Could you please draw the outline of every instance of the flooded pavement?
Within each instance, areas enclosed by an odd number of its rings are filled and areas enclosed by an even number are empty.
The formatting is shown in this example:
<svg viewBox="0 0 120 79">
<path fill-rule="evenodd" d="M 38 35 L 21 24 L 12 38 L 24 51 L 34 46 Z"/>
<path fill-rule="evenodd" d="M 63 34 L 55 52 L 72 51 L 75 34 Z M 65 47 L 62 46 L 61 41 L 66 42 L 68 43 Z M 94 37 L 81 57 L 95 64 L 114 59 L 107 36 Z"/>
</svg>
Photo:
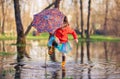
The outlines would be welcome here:
<svg viewBox="0 0 120 79">
<path fill-rule="evenodd" d="M 61 67 L 61 61 L 62 55 L 56 49 L 56 60 L 58 61 L 54 62 L 50 61 L 50 58 L 47 52 L 48 49 L 47 48 L 46 43 L 47 45 L 47 40 L 33 41 L 28 41 L 27 46 L 27 52 L 30 54 L 31 58 L 32 59 L 25 58 L 19 63 L 16 62 L 16 56 L 17 56 L 16 46 L 14 45 L 15 41 L 11 41 L 0 41 L 0 79 L 120 79 L 120 51 L 119 46 L 120 48 L 120 42 L 82 42 L 77 45 L 71 40 L 70 42 L 73 49 L 70 53 L 66 54 L 66 64 L 64 68 Z"/>
</svg>

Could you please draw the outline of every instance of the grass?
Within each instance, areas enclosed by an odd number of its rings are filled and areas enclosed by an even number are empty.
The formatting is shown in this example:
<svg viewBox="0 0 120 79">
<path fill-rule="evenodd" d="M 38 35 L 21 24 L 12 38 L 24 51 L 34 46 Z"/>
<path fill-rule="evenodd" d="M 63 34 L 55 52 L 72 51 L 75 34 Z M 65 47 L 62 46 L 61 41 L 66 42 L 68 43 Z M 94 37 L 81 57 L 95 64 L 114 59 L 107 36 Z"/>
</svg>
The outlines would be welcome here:
<svg viewBox="0 0 120 79">
<path fill-rule="evenodd" d="M 15 54 L 16 53 L 6 52 L 0 52 L 0 56 L 10 56 Z"/>
<path fill-rule="evenodd" d="M 29 40 L 33 40 L 32 39 L 36 40 L 43 39 L 48 39 L 49 38 L 49 34 L 47 33 L 42 33 L 38 36 L 33 36 L 30 34 L 26 36 L 28 37 L 25 37 Z"/>
<path fill-rule="evenodd" d="M 17 38 L 14 36 L 10 36 L 4 35 L 0 35 L 0 40 L 15 40 Z"/>
<path fill-rule="evenodd" d="M 91 36 L 90 37 L 91 41 L 105 41 L 116 42 L 120 41 L 120 36 L 119 38 L 117 37 L 106 36 L 100 35 L 93 35 Z"/>
<path fill-rule="evenodd" d="M 89 41 L 105 41 L 116 42 L 120 41 L 120 37 L 104 36 L 105 35 L 91 35 Z M 49 34 L 47 33 L 42 33 L 38 36 L 33 36 L 30 34 L 26 36 L 26 39 L 29 40 L 36 40 L 45 39 L 45 40 L 49 38 Z M 1 35 L 0 38 L 0 40 L 16 40 L 16 37 L 14 36 L 9 36 Z M 79 35 L 79 41 L 85 41 L 88 39 L 83 38 L 82 39 Z M 72 35 L 69 35 L 69 39 L 72 40 L 73 40 L 73 39 Z"/>
</svg>

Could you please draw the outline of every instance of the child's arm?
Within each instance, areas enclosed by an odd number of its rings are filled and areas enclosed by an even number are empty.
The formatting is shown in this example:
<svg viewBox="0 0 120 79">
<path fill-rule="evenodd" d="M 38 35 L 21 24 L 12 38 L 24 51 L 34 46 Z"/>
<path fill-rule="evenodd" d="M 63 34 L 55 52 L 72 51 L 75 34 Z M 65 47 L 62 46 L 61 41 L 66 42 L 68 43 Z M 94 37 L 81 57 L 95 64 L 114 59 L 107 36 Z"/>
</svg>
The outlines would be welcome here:
<svg viewBox="0 0 120 79">
<path fill-rule="evenodd" d="M 55 39 L 58 44 L 60 44 L 60 40 L 56 37 Z"/>
<path fill-rule="evenodd" d="M 68 27 L 67 30 L 69 34 L 73 34 L 71 35 L 73 36 L 76 43 L 78 43 L 78 37 L 76 33 L 72 28 Z"/>
<path fill-rule="evenodd" d="M 72 35 L 74 38 L 75 39 L 79 38 L 78 37 L 76 33 L 72 28 L 69 27 L 68 26 L 66 32 L 67 30 L 68 34 L 72 34 Z"/>
</svg>

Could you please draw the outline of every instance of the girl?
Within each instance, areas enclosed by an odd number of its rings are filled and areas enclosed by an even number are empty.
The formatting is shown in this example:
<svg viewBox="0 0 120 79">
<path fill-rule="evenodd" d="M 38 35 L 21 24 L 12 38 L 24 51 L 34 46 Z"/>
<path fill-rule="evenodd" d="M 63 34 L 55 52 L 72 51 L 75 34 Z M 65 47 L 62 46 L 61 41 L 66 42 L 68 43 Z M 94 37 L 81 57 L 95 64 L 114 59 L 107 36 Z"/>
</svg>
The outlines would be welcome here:
<svg viewBox="0 0 120 79">
<path fill-rule="evenodd" d="M 63 22 L 63 26 L 62 24 L 61 28 L 57 29 L 54 34 L 55 35 L 51 37 L 48 43 L 48 46 L 52 46 L 51 49 L 54 45 L 62 54 L 62 66 L 66 65 L 65 64 L 65 53 L 67 53 L 71 51 L 71 47 L 68 41 L 68 34 L 71 34 L 73 37 L 76 43 L 78 43 L 78 38 L 76 32 L 71 28 L 70 28 L 67 17 L 65 15 Z M 49 54 L 52 54 L 52 48 L 49 52 Z"/>
</svg>

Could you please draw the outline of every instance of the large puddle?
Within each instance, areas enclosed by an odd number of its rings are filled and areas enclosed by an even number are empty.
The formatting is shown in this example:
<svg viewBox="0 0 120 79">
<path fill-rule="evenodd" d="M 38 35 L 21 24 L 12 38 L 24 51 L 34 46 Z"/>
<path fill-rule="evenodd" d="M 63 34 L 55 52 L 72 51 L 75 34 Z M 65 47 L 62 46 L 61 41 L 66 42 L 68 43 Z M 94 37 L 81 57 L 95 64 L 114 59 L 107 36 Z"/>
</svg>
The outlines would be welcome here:
<svg viewBox="0 0 120 79">
<path fill-rule="evenodd" d="M 25 58 L 24 57 L 23 62 L 19 63 L 16 62 L 16 58 L 17 54 L 16 46 L 14 45 L 15 41 L 13 40 L 9 40 L 11 41 L 5 40 L 7 41 L 0 41 L 0 79 L 120 79 L 120 42 L 82 42 L 77 45 L 71 40 L 70 42 L 73 49 L 72 50 L 70 53 L 66 54 L 66 64 L 64 68 L 61 67 L 61 64 L 62 56 L 60 52 L 56 50 L 56 54 L 55 52 L 57 62 L 54 62 L 50 61 L 50 58 L 47 52 L 48 51 L 47 44 L 47 40 L 42 40 L 38 41 L 36 40 L 27 41 L 27 45 L 26 49 L 29 54 L 30 54 L 31 58 L 32 59 Z"/>
</svg>

